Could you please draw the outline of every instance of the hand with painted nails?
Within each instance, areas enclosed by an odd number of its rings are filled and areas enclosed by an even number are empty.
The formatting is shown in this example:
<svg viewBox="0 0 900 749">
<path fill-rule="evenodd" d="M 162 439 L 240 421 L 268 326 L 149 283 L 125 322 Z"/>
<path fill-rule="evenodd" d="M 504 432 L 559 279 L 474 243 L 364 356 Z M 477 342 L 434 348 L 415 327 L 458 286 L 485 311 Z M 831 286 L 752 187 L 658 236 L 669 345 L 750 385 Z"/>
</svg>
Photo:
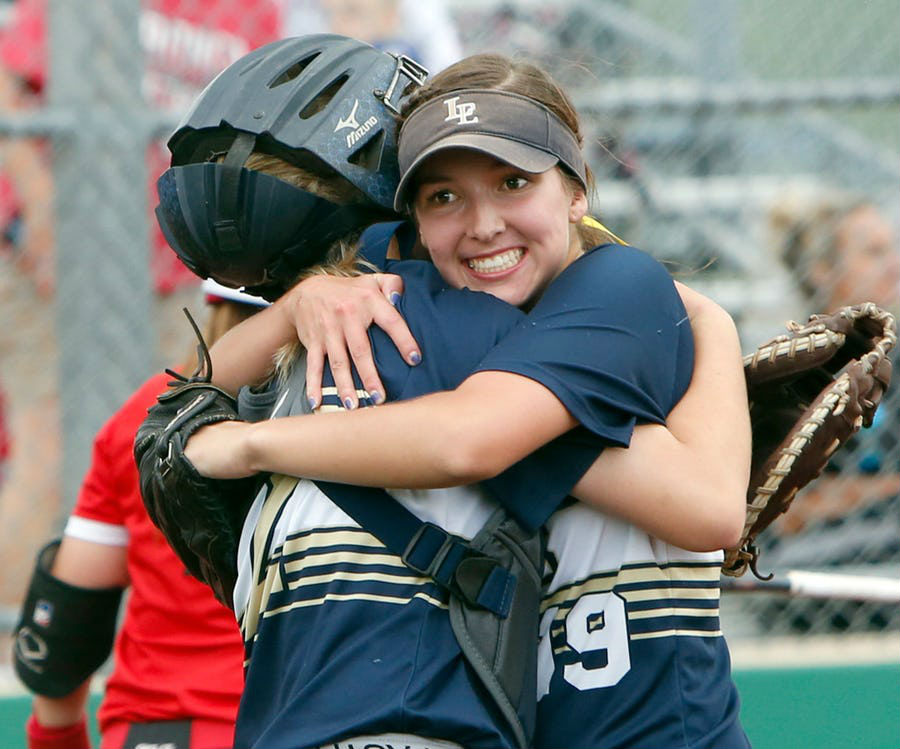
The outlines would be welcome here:
<svg viewBox="0 0 900 749">
<path fill-rule="evenodd" d="M 410 365 L 417 365 L 421 360 L 420 349 L 396 306 L 402 297 L 403 279 L 393 274 L 375 273 L 349 277 L 314 275 L 303 280 L 277 302 L 296 329 L 300 341 L 307 351 L 307 392 L 313 409 L 322 401 L 322 381 L 326 357 L 330 366 L 340 400 L 348 409 L 357 408 L 358 396 L 352 373 L 352 366 L 356 367 L 364 388 L 376 404 L 384 402 L 385 391 L 374 362 L 367 329 L 373 324 L 383 329 Z"/>
</svg>

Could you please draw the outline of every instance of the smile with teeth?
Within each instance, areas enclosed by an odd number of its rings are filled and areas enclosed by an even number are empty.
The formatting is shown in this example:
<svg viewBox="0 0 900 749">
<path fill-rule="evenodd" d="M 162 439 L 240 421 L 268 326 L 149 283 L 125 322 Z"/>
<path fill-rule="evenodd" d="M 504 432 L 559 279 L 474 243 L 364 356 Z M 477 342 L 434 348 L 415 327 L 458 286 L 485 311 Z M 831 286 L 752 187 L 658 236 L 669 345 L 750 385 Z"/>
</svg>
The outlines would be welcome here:
<svg viewBox="0 0 900 749">
<path fill-rule="evenodd" d="M 494 273 L 506 270 L 511 268 L 518 264 L 524 255 L 524 248 L 513 248 L 488 257 L 469 258 L 466 262 L 469 268 L 479 273 Z"/>
</svg>

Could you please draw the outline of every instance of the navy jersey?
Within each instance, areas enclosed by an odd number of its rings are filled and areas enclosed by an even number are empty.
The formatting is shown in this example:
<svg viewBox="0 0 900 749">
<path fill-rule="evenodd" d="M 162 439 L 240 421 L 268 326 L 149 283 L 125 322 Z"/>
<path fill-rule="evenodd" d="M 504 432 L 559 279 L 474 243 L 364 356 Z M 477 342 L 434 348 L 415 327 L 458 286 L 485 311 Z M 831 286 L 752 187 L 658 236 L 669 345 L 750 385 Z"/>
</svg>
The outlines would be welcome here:
<svg viewBox="0 0 900 749">
<path fill-rule="evenodd" d="M 720 552 L 692 553 L 664 543 L 636 527 L 581 504 L 571 504 L 550 517 L 548 549 L 554 568 L 543 603 L 538 673 L 538 715 L 535 747 L 719 747 L 730 749 L 749 745 L 739 722 L 739 701 L 731 678 L 729 653 L 718 624 Z M 608 246 L 595 249 L 568 267 L 552 284 L 524 322 L 487 355 L 478 369 L 511 371 L 538 380 L 555 393 L 587 431 L 612 443 L 627 445 L 634 425 L 641 422 L 662 423 L 689 385 L 693 363 L 693 343 L 684 308 L 668 274 L 655 260 L 633 248 Z"/>
<path fill-rule="evenodd" d="M 730 673 L 730 659 L 718 620 L 720 552 L 694 553 L 666 544 L 635 527 L 582 504 L 570 504 L 554 513 L 547 524 L 553 570 L 543 604 L 539 663 L 537 747 L 741 747 L 749 745 L 739 722 L 739 701 Z M 570 265 L 549 287 L 536 306 L 483 360 L 478 369 L 509 371 L 535 379 L 555 393 L 582 425 L 559 441 L 626 445 L 636 423 L 661 423 L 689 385 L 693 362 L 693 341 L 684 309 L 666 270 L 645 253 L 625 246 L 599 247 Z M 504 489 L 517 490 L 531 502 L 532 486 L 507 484 Z M 515 496 L 503 500 L 514 507 Z"/>
<path fill-rule="evenodd" d="M 515 745 L 505 722 L 462 656 L 450 625 L 446 595 L 432 581 L 413 572 L 309 481 L 278 475 L 271 478 L 250 509 L 241 539 L 235 605 L 246 646 L 246 684 L 237 720 L 236 746 L 315 747 L 353 736 L 398 732 L 457 742 L 467 747 L 502 747 Z M 409 368 L 387 336 L 375 328 L 370 332 L 374 354 L 389 401 L 456 387 L 524 314 L 490 295 L 449 289 L 431 264 L 401 260 L 387 266 L 404 278 L 405 290 L 399 306 L 423 350 L 422 364 Z M 391 491 L 394 496 L 417 515 L 463 537 L 474 537 L 497 504 L 478 486 L 432 491 Z M 562 499 L 597 454 L 596 445 L 575 461 L 568 458 L 580 451 L 568 449 L 542 483 L 548 494 Z M 331 376 L 323 384 L 323 410 L 340 408 Z M 518 495 L 514 486 L 529 470 L 494 480 L 498 491 Z"/>
<path fill-rule="evenodd" d="M 427 580 L 414 574 L 307 481 L 275 476 L 252 508 L 241 543 L 240 577 L 234 594 L 248 651 L 247 685 L 238 719 L 237 746 L 309 746 L 352 735 L 399 731 L 454 741 L 470 747 L 511 745 L 505 726 L 463 662 L 450 629 L 444 595 Z M 381 331 L 371 331 L 375 356 L 389 398 L 402 398 L 455 386 L 474 368 L 516 370 L 548 385 L 584 424 L 491 482 L 491 494 L 534 525 L 549 514 L 606 444 L 625 444 L 636 421 L 661 421 L 690 376 L 690 334 L 678 304 L 661 304 L 675 293 L 666 275 L 641 252 L 615 249 L 623 271 L 634 270 L 636 280 L 649 271 L 664 293 L 648 292 L 661 314 L 634 315 L 648 324 L 664 319 L 656 351 L 630 350 L 631 358 L 620 362 L 611 341 L 628 336 L 629 316 L 611 326 L 589 312 L 606 292 L 602 275 L 584 286 L 597 296 L 582 308 L 551 296 L 532 312 L 525 327 L 522 314 L 485 295 L 448 290 L 429 264 L 382 262 L 386 270 L 402 274 L 406 285 L 400 308 L 423 350 L 423 364 L 410 370 Z M 602 534 L 602 514 L 577 505 L 554 514 L 549 523 L 556 570 L 544 608 L 538 738 L 547 746 L 606 745 L 611 725 L 588 704 L 591 725 L 583 725 L 585 704 L 578 697 L 596 698 L 597 689 L 580 690 L 571 709 L 558 704 L 572 674 L 572 652 L 595 670 L 602 648 L 588 648 L 575 636 L 576 648 L 562 648 L 557 642 L 560 628 L 598 601 L 590 582 L 604 566 L 618 574 L 632 563 L 625 551 L 599 560 L 583 552 L 594 547 Z M 470 488 L 393 494 L 418 515 L 465 537 L 475 534 L 491 510 L 490 497 Z M 592 332 L 580 344 L 585 364 L 617 384 L 616 398 L 604 399 L 594 377 L 572 378 L 566 372 L 566 348 L 527 330 L 547 331 L 556 326 L 573 346 L 578 329 Z M 556 281 L 573 284 L 568 292 L 574 302 L 585 279 L 604 267 L 597 259 L 613 256 L 601 250 L 578 261 Z M 629 654 L 629 673 L 679 678 L 670 661 L 642 662 L 643 654 L 627 645 L 616 654 Z M 571 543 L 571 525 L 585 511 L 593 532 L 586 545 Z M 589 644 L 596 644 L 603 611 L 588 614 Z M 661 564 L 650 553 L 638 555 L 651 580 Z M 634 698 L 615 690 L 614 704 L 626 711 L 634 708 Z M 706 690 L 721 690 L 728 677 L 714 673 Z M 708 574 L 714 563 L 705 558 L 690 562 Z M 641 736 L 663 736 L 651 724 Z M 638 325 L 631 335 L 638 338 L 647 332 Z"/>
</svg>

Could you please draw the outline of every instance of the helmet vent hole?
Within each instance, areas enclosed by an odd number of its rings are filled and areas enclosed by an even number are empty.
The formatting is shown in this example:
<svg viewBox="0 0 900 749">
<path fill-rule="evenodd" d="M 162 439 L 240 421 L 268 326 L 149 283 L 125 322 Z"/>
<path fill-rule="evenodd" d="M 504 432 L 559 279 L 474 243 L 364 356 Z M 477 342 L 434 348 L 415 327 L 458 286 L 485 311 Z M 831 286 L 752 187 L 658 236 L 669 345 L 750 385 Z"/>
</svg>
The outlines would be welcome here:
<svg viewBox="0 0 900 749">
<path fill-rule="evenodd" d="M 385 135 L 385 131 L 381 130 L 376 136 L 372 138 L 362 147 L 349 156 L 348 161 L 369 171 L 377 171 L 380 165 L 381 157 Z"/>
<path fill-rule="evenodd" d="M 308 119 L 328 106 L 328 105 L 343 86 L 349 79 L 349 75 L 345 74 L 338 78 L 316 96 L 299 114 L 300 119 Z"/>
<path fill-rule="evenodd" d="M 272 89 L 296 79 L 321 53 L 317 52 L 296 62 L 281 73 L 269 83 L 268 87 Z"/>
</svg>

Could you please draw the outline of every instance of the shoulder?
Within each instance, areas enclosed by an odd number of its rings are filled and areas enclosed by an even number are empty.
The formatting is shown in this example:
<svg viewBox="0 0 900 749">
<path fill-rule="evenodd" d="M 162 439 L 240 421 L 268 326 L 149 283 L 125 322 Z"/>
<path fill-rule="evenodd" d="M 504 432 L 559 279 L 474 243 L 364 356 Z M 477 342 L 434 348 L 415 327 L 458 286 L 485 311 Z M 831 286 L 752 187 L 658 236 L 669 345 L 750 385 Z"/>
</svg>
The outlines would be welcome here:
<svg viewBox="0 0 900 749">
<path fill-rule="evenodd" d="M 646 252 L 630 246 L 609 244 L 594 248 L 570 264 L 550 285 L 532 312 L 540 316 L 559 313 L 596 314 L 602 320 L 630 319 L 637 311 L 652 318 L 667 317 L 683 318 L 683 307 L 671 276 L 661 262 Z"/>
<path fill-rule="evenodd" d="M 525 316 L 522 311 L 489 294 L 449 287 L 432 263 L 417 260 L 389 261 L 386 271 L 402 276 L 404 283 L 404 291 L 398 307 L 416 340 L 429 352 L 428 359 L 438 358 L 449 372 L 457 373 L 457 367 L 470 370 L 498 342 L 506 336 Z M 456 373 L 450 380 L 457 380 Z"/>
<path fill-rule="evenodd" d="M 401 257 L 409 257 L 412 247 L 415 243 L 416 235 L 415 229 L 409 221 L 388 221 L 374 224 L 366 228 L 360 236 L 358 244 L 358 251 L 361 258 L 384 270 L 389 262 L 388 255 L 392 241 L 395 242 Z"/>
<path fill-rule="evenodd" d="M 671 276 L 663 264 L 646 251 L 627 245 L 607 244 L 591 249 L 567 268 L 563 274 L 570 276 L 584 277 L 592 283 L 601 282 L 604 288 L 613 289 L 625 287 L 631 289 L 637 286 L 644 287 L 650 285 L 654 288 L 661 286 L 673 286 Z"/>
<path fill-rule="evenodd" d="M 115 447 L 119 445 L 130 448 L 133 442 L 136 431 L 147 415 L 147 410 L 156 403 L 156 397 L 167 389 L 167 382 L 171 379 L 166 373 L 162 372 L 145 381 L 140 387 L 131 394 L 115 413 L 110 417 L 97 434 L 97 443 Z"/>
</svg>

